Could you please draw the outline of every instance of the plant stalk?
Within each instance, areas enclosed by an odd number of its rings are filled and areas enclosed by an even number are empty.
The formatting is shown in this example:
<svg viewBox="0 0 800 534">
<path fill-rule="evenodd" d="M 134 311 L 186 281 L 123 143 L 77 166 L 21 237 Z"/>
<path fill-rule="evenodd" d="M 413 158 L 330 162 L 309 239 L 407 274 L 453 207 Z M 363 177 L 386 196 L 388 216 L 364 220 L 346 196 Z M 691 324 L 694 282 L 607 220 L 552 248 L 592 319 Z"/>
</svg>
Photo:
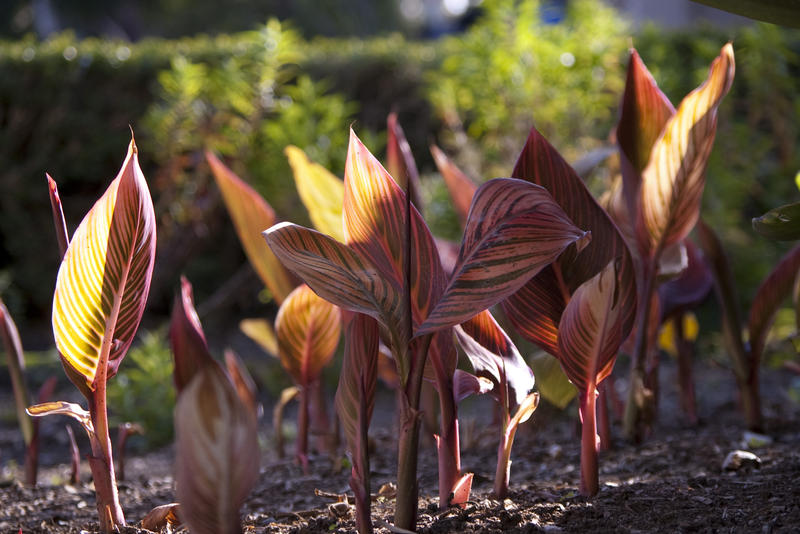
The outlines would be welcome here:
<svg viewBox="0 0 800 534">
<path fill-rule="evenodd" d="M 649 326 L 651 310 L 651 301 L 655 286 L 655 270 L 657 266 L 657 254 L 655 259 L 643 259 L 643 283 L 638 286 L 643 288 L 637 308 L 635 347 L 634 354 L 632 359 L 627 402 L 624 417 L 624 431 L 626 438 L 636 443 L 640 442 L 644 439 L 647 428 L 652 423 L 652 397 L 649 393 L 646 386 L 646 371 L 645 366 L 649 349 Z"/>
<path fill-rule="evenodd" d="M 126 525 L 124 515 L 120 504 L 116 482 L 108 424 L 106 400 L 106 369 L 99 370 L 95 390 L 89 398 L 89 408 L 95 432 L 90 438 L 92 453 L 88 458 L 96 491 L 97 507 L 101 530 L 105 533 L 111 533 Z"/>
<path fill-rule="evenodd" d="M 494 495 L 499 499 L 504 499 L 507 495 L 510 479 L 510 468 L 511 462 L 510 458 L 511 446 L 509 439 L 513 440 L 513 433 L 509 437 L 510 410 L 507 384 L 503 378 L 498 391 L 500 396 L 496 408 L 495 414 L 500 418 L 500 438 L 498 446 L 496 471 L 494 485 Z"/>
<path fill-rule="evenodd" d="M 609 406 L 610 384 L 606 379 L 599 387 L 599 393 L 597 401 L 597 408 L 599 412 L 598 417 L 598 431 L 600 438 L 599 450 L 603 451 L 611 449 L 611 436 L 610 421 Z"/>
<path fill-rule="evenodd" d="M 596 405 L 596 394 L 593 383 L 589 391 L 580 393 L 580 412 L 582 423 L 581 458 L 581 470 L 580 493 L 585 496 L 595 496 L 599 490 L 597 450 Z"/>
<path fill-rule="evenodd" d="M 308 438 L 309 416 L 309 385 L 307 384 L 299 388 L 299 406 L 297 420 L 297 434 L 295 460 L 302 466 L 304 473 L 308 474 L 309 465 L 308 462 Z"/>
<path fill-rule="evenodd" d="M 417 343 L 418 351 L 415 355 L 410 346 L 405 357 L 414 355 L 409 376 L 403 391 L 399 417 L 400 423 L 398 446 L 397 492 L 394 522 L 396 527 L 415 532 L 418 506 L 418 491 L 417 472 L 419 437 L 419 432 L 421 420 L 419 409 L 420 393 L 428 349 L 432 339 L 432 335 L 426 335 Z"/>
<path fill-rule="evenodd" d="M 458 424 L 457 409 L 452 388 L 452 379 L 445 384 L 439 383 L 439 393 L 441 417 L 440 422 L 440 434 L 437 440 L 439 487 L 439 509 L 447 508 L 450 504 L 450 500 L 453 490 L 461 475 L 459 428 Z"/>
<path fill-rule="evenodd" d="M 359 432 L 359 458 L 357 462 L 354 458 L 351 474 L 350 484 L 354 491 L 356 510 L 356 523 L 359 534 L 373 534 L 373 528 L 371 517 L 371 489 L 370 480 L 368 432 L 369 427 L 368 408 L 367 401 L 363 392 L 368 390 L 362 379 L 362 393 L 360 397 L 358 418 Z"/>
<path fill-rule="evenodd" d="M 684 316 L 682 313 L 674 318 L 674 341 L 677 353 L 680 395 L 682 408 L 688 420 L 691 425 L 697 425 L 698 421 L 696 406 L 696 395 L 692 369 L 693 352 L 693 346 L 692 342 L 686 339 L 684 329 L 683 320 Z"/>
</svg>

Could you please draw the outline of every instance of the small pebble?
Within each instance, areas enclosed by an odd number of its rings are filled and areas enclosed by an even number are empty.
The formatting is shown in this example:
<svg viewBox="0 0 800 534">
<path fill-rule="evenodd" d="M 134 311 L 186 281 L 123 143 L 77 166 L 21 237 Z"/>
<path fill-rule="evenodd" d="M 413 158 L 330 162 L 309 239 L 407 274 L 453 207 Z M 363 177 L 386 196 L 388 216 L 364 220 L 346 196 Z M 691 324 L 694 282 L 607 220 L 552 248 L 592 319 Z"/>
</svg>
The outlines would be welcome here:
<svg viewBox="0 0 800 534">
<path fill-rule="evenodd" d="M 743 468 L 760 468 L 762 463 L 760 458 L 751 452 L 740 450 L 730 451 L 723 462 L 722 467 L 723 471 L 736 471 Z"/>
</svg>

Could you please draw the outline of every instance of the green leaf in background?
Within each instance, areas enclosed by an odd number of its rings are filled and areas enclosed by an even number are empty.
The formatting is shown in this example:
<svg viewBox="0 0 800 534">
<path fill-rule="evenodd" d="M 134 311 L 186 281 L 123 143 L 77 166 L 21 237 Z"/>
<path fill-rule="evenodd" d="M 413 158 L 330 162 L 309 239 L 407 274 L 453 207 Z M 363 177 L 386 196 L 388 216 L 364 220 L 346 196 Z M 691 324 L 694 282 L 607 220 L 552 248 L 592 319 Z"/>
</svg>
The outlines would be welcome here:
<svg viewBox="0 0 800 534">
<path fill-rule="evenodd" d="M 760 234 L 768 238 L 781 241 L 800 240 L 800 202 L 791 204 L 785 205 L 771 210 L 760 217 L 753 218 L 752 222 L 754 230 Z"/>
<path fill-rule="evenodd" d="M 556 358 L 545 352 L 540 351 L 528 358 L 528 362 L 533 370 L 536 377 L 537 388 L 539 392 L 544 399 L 558 408 L 563 410 L 572 400 L 577 394 L 577 390 L 569 381 Z"/>
</svg>

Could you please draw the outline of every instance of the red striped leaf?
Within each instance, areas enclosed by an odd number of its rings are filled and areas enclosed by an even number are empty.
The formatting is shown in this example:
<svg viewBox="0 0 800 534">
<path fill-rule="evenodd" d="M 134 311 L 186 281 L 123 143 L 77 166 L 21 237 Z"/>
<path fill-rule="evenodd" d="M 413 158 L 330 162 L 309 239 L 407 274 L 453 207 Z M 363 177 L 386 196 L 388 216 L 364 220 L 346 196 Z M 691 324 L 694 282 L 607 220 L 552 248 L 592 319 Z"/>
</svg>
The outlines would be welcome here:
<svg viewBox="0 0 800 534">
<path fill-rule="evenodd" d="M 800 270 L 800 245 L 797 245 L 783 258 L 758 288 L 752 304 L 748 321 L 749 338 L 751 358 L 751 368 L 757 369 L 764 349 L 769 328 L 781 303 L 791 295 Z"/>
<path fill-rule="evenodd" d="M 454 328 L 460 345 L 470 361 L 477 375 L 487 377 L 494 382 L 496 393 L 502 387 L 508 387 L 508 397 L 511 401 L 510 411 L 514 411 L 533 388 L 535 379 L 532 372 L 509 337 L 502 329 L 488 310 L 484 311 L 462 324 Z"/>
<path fill-rule="evenodd" d="M 352 463 L 350 483 L 356 497 L 358 531 L 365 532 L 371 530 L 370 511 L 370 494 L 368 430 L 373 411 L 375 390 L 377 382 L 379 347 L 379 328 L 374 319 L 362 314 L 347 314 L 351 316 L 346 321 L 344 358 L 335 400 L 336 410 L 342 425 Z"/>
<path fill-rule="evenodd" d="M 568 378 L 584 395 L 595 395 L 596 386 L 611 372 L 619 348 L 625 339 L 623 328 L 623 311 L 620 300 L 620 274 L 616 262 L 610 262 L 606 268 L 576 290 L 565 310 L 560 323 L 558 340 L 559 360 Z"/>
<path fill-rule="evenodd" d="M 272 251 L 279 257 L 286 267 L 298 276 L 320 296 L 341 308 L 369 315 L 375 318 L 387 329 L 394 328 L 396 324 L 404 320 L 406 307 L 402 296 L 402 287 L 399 281 L 385 279 L 374 265 L 361 254 L 321 233 L 289 223 L 280 223 L 264 232 L 264 236 Z"/>
<path fill-rule="evenodd" d="M 393 112 L 387 116 L 387 169 L 402 190 L 408 190 L 413 204 L 418 210 L 422 210 L 420 195 L 419 173 L 409 144 L 402 128 L 397 119 L 397 114 Z"/>
<path fill-rule="evenodd" d="M 447 187 L 456 212 L 460 219 L 463 226 L 466 222 L 473 197 L 479 187 L 457 167 L 454 162 L 447 157 L 443 151 L 433 144 L 430 149 L 437 167 L 443 178 Z"/>
<path fill-rule="evenodd" d="M 620 258 L 620 306 L 623 317 L 623 329 L 626 334 L 632 329 L 636 308 L 636 277 L 630 253 L 620 233 L 605 211 L 596 202 L 583 182 L 550 144 L 533 128 L 512 175 L 545 187 L 577 227 L 592 232 L 592 241 L 578 256 L 573 248 L 569 249 L 550 266 L 545 268 L 519 291 L 504 302 L 503 307 L 510 321 L 521 334 L 555 356 L 558 355 L 557 341 L 558 324 L 572 293 L 582 284 L 607 266 L 610 261 Z"/>
<path fill-rule="evenodd" d="M 219 366 L 206 366 L 198 372 L 179 396 L 175 410 L 176 445 L 176 483 L 181 519 L 194 534 L 237 534 L 241 532 L 240 509 L 258 477 L 260 452 L 258 445 L 255 414 L 242 403 L 231 382 Z"/>
<path fill-rule="evenodd" d="M 488 393 L 493 390 L 494 386 L 492 381 L 481 376 L 477 376 L 462 370 L 456 369 L 453 375 L 453 396 L 457 404 L 471 395 L 479 395 Z"/>
<path fill-rule="evenodd" d="M 156 223 L 150 194 L 138 163 L 137 148 L 132 139 L 124 163 L 118 175 L 79 225 L 62 260 L 55 289 L 52 319 L 56 345 L 68 376 L 86 396 L 96 388 L 98 380 L 106 380 L 113 376 L 132 342 L 142 316 L 150 286 L 156 248 Z"/>
<path fill-rule="evenodd" d="M 384 279 L 401 290 L 407 285 L 404 267 L 404 244 L 406 240 L 406 229 L 410 226 L 410 249 L 412 253 L 409 274 L 413 324 L 418 324 L 428 316 L 433 304 L 437 301 L 445 285 L 446 277 L 441 266 L 435 241 L 418 211 L 412 205 L 410 211 L 410 225 L 405 220 L 406 196 L 393 179 L 351 130 L 345 174 L 344 221 L 346 242 L 350 248 L 369 259 Z M 398 339 L 409 339 L 411 334 L 398 332 L 405 324 L 405 312 L 398 307 L 400 322 L 385 325 L 396 332 Z M 399 307 L 405 306 L 402 298 Z"/>
<path fill-rule="evenodd" d="M 46 173 L 46 178 L 48 182 L 48 189 L 57 240 L 59 247 L 60 258 L 62 258 L 66 252 L 69 242 L 68 232 L 59 193 L 56 182 L 50 175 Z"/>
<path fill-rule="evenodd" d="M 514 179 L 494 179 L 482 185 L 474 197 L 457 262 L 445 292 L 423 324 L 414 332 L 417 336 L 464 322 L 513 293 L 574 243 L 579 250 L 585 246 L 589 236 L 573 224 L 544 188 Z"/>
<path fill-rule="evenodd" d="M 631 49 L 627 72 L 625 90 L 623 95 L 620 116 L 616 131 L 620 151 L 623 180 L 623 191 L 628 208 L 632 213 L 636 213 L 637 198 L 641 181 L 641 174 L 649 162 L 652 149 L 668 120 L 676 112 L 669 100 L 661 91 L 636 50 Z"/>
<path fill-rule="evenodd" d="M 209 351 L 204 333 L 195 309 L 193 300 L 192 287 L 189 281 L 182 275 L 181 280 L 181 293 L 175 298 L 169 331 L 169 339 L 174 358 L 174 368 L 173 377 L 178 394 L 184 389 L 199 370 L 209 365 L 217 365 Z"/>
<path fill-rule="evenodd" d="M 640 194 L 640 207 L 637 227 L 640 246 L 652 254 L 684 239 L 694 226 L 699 216 L 699 209 L 705 182 L 705 169 L 713 144 L 716 128 L 718 106 L 731 87 L 734 75 L 734 60 L 733 49 L 730 43 L 724 46 L 720 54 L 712 63 L 708 78 L 703 84 L 684 98 L 675 114 L 670 119 L 653 147 L 648 166 L 643 170 Z"/>
<path fill-rule="evenodd" d="M 320 297 L 307 285 L 301 285 L 289 294 L 279 310 L 275 322 L 275 326 L 278 342 L 278 354 L 283 366 L 299 386 L 306 387 L 318 378 L 323 368 L 333 356 L 339 343 L 341 319 L 339 308 Z"/>
<path fill-rule="evenodd" d="M 207 150 L 206 158 L 213 172 L 214 177 L 221 191 L 226 206 L 247 257 L 253 268 L 270 291 L 278 304 L 292 291 L 293 285 L 288 274 L 281 264 L 261 239 L 261 233 L 276 222 L 275 212 L 262 196 L 237 176 L 212 153 Z"/>
</svg>

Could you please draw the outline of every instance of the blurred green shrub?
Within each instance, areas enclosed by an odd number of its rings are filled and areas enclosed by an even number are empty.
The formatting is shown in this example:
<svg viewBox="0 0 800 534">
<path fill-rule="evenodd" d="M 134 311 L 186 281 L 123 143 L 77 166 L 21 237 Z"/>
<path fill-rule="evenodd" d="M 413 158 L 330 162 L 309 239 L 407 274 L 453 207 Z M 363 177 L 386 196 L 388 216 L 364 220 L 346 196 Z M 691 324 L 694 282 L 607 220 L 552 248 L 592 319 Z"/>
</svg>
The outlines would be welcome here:
<svg viewBox="0 0 800 534">
<path fill-rule="evenodd" d="M 163 334 L 148 332 L 141 337 L 140 343 L 130 350 L 121 366 L 118 374 L 109 381 L 107 393 L 111 414 L 111 426 L 118 426 L 127 422 L 141 424 L 144 430 L 143 438 L 149 448 L 165 445 L 171 442 L 173 437 L 173 413 L 176 395 L 173 379 L 173 358 L 169 347 Z"/>
<path fill-rule="evenodd" d="M 448 150 L 454 151 L 467 172 L 482 179 L 508 175 L 530 129 L 534 125 L 572 162 L 608 136 L 616 118 L 616 108 L 624 86 L 624 67 L 621 63 L 627 46 L 627 26 L 615 11 L 599 2 L 586 0 L 569 1 L 565 19 L 556 25 L 542 22 L 539 1 L 498 0 L 484 3 L 485 13 L 482 19 L 463 34 L 444 39 L 441 45 L 442 66 L 429 72 L 427 80 L 430 99 L 452 135 L 444 137 Z"/>
</svg>

